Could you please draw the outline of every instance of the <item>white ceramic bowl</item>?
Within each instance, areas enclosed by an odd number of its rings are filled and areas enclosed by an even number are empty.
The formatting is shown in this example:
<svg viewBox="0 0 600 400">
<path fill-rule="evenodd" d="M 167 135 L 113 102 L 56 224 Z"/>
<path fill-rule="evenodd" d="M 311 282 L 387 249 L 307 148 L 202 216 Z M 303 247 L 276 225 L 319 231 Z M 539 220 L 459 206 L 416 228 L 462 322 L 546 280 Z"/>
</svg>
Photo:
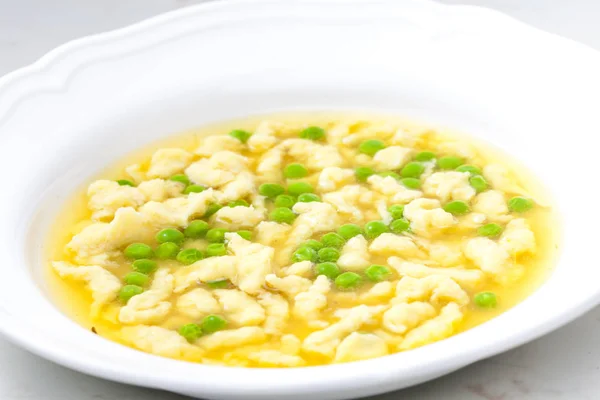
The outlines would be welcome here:
<svg viewBox="0 0 600 400">
<path fill-rule="evenodd" d="M 562 325 L 599 303 L 600 273 L 596 256 L 596 230 L 600 223 L 598 210 L 597 155 L 600 56 L 589 48 L 530 28 L 498 13 L 475 7 L 445 6 L 421 0 L 385 1 L 253 1 L 213 3 L 166 14 L 121 30 L 77 40 L 55 50 L 32 65 L 0 79 L 0 170 L 4 171 L 0 211 L 0 332 L 11 340 L 40 355 L 77 370 L 104 378 L 207 398 L 232 399 L 336 399 L 363 396 L 401 388 L 433 378 L 521 344 Z M 81 328 L 58 311 L 48 299 L 41 271 L 40 249 L 47 228 L 61 203 L 96 171 L 144 143 L 214 120 L 289 108 L 328 109 L 372 109 L 428 119 L 476 134 L 522 159 L 552 190 L 565 221 L 560 263 L 547 283 L 519 306 L 480 327 L 423 348 L 363 362 L 298 369 L 235 369 L 186 363 L 148 355 L 105 340 Z"/>
</svg>

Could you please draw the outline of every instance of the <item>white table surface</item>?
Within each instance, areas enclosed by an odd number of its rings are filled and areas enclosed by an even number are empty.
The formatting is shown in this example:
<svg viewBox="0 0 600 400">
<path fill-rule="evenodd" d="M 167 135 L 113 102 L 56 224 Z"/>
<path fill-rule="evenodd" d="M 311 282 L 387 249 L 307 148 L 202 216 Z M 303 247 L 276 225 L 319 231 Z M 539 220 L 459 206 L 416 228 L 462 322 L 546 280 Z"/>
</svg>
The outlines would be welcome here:
<svg viewBox="0 0 600 400">
<path fill-rule="evenodd" d="M 600 307 L 565 327 L 540 339 L 509 352 L 475 364 L 437 380 L 413 388 L 375 397 L 371 400 L 401 399 L 406 400 L 591 400 L 600 399 Z M 0 75 L 30 63 L 54 47 L 74 38 L 123 26 L 162 12 L 202 2 L 191 0 L 0 0 Z M 185 400 L 182 396 L 109 382 L 71 371 L 35 356 L 0 338 L 0 399 L 5 400 L 159 400 Z M 580 41 L 600 50 L 600 0 L 442 0 L 446 3 L 481 5 L 497 9 L 535 26 Z"/>
</svg>

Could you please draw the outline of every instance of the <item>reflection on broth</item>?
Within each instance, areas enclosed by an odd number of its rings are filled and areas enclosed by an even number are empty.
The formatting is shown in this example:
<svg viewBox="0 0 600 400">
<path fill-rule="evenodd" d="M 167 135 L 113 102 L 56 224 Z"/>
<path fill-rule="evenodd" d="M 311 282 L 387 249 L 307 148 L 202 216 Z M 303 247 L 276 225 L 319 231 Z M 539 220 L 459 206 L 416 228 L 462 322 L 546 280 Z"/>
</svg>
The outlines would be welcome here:
<svg viewBox="0 0 600 400">
<path fill-rule="evenodd" d="M 220 124 L 174 137 L 133 154 L 104 173 L 77 194 L 60 215 L 47 243 L 48 277 L 60 307 L 75 320 L 108 339 L 157 355 L 210 364 L 256 367 L 294 367 L 361 360 L 419 347 L 445 338 L 495 317 L 527 297 L 543 280 L 553 265 L 557 244 L 556 233 L 543 227 L 556 223 L 556 214 L 542 190 L 514 161 L 474 139 L 394 118 L 322 114 L 275 115 Z"/>
</svg>

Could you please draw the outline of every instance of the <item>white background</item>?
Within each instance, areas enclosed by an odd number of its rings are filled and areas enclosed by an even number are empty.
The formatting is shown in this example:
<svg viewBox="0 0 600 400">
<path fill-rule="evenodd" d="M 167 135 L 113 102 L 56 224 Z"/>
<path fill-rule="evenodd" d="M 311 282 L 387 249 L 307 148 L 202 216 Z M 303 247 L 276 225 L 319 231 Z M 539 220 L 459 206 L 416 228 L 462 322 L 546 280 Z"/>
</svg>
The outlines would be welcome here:
<svg viewBox="0 0 600 400">
<path fill-rule="evenodd" d="M 600 308 L 597 308 L 569 325 L 543 338 L 504 354 L 473 365 L 443 378 L 409 389 L 372 398 L 378 400 L 400 399 L 405 400 L 594 400 L 600 398 Z M 0 0 L 0 75 L 30 63 L 54 47 L 74 38 L 120 27 L 163 12 L 201 2 L 192 0 Z M 0 339 L 0 400 L 113 400 L 185 400 L 183 396 L 133 387 L 92 378 L 64 368 L 30 354 Z M 585 43 L 600 50 L 600 0 L 442 0 L 446 3 L 482 5 L 499 10 L 537 27 Z"/>
</svg>

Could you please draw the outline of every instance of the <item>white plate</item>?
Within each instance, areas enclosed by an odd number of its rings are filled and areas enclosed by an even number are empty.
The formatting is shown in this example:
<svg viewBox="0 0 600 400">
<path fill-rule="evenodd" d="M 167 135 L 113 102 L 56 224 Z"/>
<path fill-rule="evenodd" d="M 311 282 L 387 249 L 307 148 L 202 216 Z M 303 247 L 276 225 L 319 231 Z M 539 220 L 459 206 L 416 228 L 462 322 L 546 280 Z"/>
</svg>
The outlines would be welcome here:
<svg viewBox="0 0 600 400">
<path fill-rule="evenodd" d="M 32 65 L 0 79 L 0 170 L 4 171 L 0 211 L 0 331 L 11 340 L 40 355 L 77 370 L 109 379 L 209 398 L 230 399 L 306 399 L 334 399 L 371 395 L 423 382 L 531 340 L 571 320 L 599 302 L 600 272 L 596 256 L 596 232 L 600 222 L 598 209 L 597 154 L 600 55 L 585 46 L 537 31 L 498 13 L 482 8 L 447 6 L 420 0 L 386 1 L 253 1 L 211 3 L 166 14 L 124 29 L 75 41 L 56 49 Z M 127 152 L 157 138 L 215 120 L 287 108 L 354 108 L 390 111 L 400 115 L 423 117 L 474 133 L 520 158 L 552 189 L 565 221 L 561 260 L 550 280 L 522 304 L 486 324 L 438 343 L 391 356 L 356 363 L 298 369 L 237 369 L 191 364 L 148 355 L 105 340 L 85 330 L 61 314 L 48 300 L 41 270 L 40 252 L 43 236 L 58 207 L 91 175 Z"/>
</svg>

